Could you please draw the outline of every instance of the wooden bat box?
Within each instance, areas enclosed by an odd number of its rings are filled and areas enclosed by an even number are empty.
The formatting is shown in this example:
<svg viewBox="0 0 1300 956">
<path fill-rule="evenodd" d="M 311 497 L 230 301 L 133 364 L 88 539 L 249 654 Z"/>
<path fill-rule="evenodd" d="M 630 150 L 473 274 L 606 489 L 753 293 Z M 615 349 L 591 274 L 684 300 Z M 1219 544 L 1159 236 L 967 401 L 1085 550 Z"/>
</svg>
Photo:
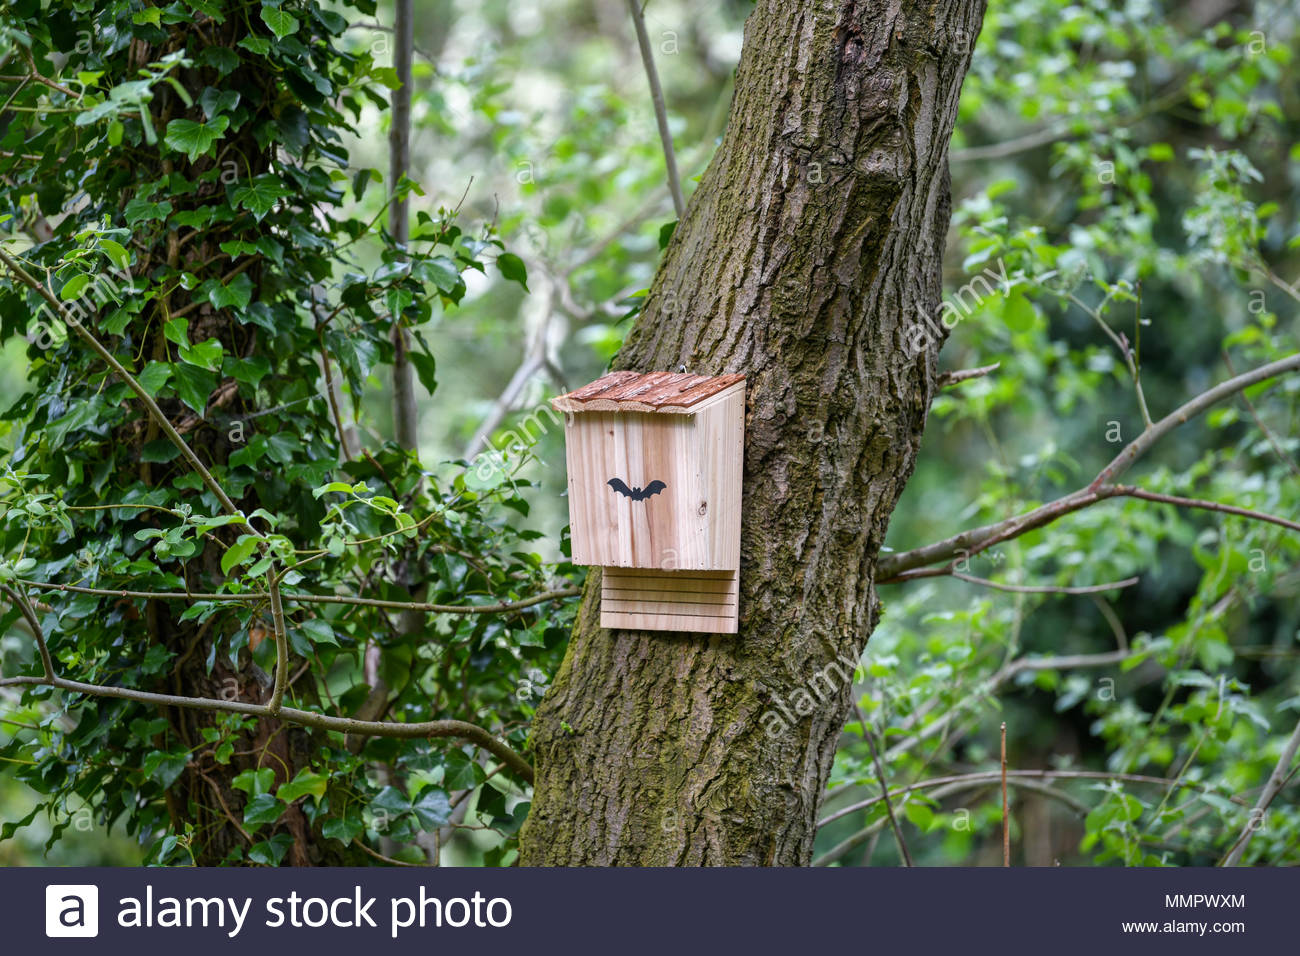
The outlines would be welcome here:
<svg viewBox="0 0 1300 956">
<path fill-rule="evenodd" d="M 551 401 L 554 408 L 566 413 L 566 458 L 573 562 L 604 567 L 600 623 L 607 628 L 722 633 L 736 633 L 737 616 L 745 383 L 742 375 L 711 377 L 689 374 L 616 372 Z"/>
</svg>

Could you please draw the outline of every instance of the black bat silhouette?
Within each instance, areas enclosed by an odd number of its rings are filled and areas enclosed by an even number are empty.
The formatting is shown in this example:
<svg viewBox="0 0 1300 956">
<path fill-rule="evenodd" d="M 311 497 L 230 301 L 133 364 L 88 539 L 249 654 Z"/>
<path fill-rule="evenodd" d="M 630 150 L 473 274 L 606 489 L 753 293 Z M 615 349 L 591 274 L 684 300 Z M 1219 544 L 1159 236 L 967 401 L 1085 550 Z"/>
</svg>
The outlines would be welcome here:
<svg viewBox="0 0 1300 956">
<path fill-rule="evenodd" d="M 643 489 L 638 487 L 630 489 L 621 479 L 614 478 L 606 482 L 610 488 L 635 501 L 641 501 L 661 492 L 667 487 L 665 482 L 658 480 L 652 481 Z"/>
</svg>

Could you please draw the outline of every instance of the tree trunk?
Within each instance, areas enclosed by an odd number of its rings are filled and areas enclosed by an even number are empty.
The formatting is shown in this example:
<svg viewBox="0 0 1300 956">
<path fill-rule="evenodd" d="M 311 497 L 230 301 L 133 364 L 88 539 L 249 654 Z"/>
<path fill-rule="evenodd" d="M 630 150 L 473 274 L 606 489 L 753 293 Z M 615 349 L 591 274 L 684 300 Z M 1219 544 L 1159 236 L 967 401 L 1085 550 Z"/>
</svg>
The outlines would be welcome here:
<svg viewBox="0 0 1300 956">
<path fill-rule="evenodd" d="M 618 358 L 617 368 L 748 375 L 739 636 L 678 635 L 602 630 L 598 625 L 599 572 L 591 574 L 568 653 L 535 720 L 536 791 L 520 847 L 527 865 L 796 865 L 811 859 L 817 813 L 850 699 L 852 672 L 879 615 L 873 571 L 889 518 L 914 465 L 936 377 L 936 349 L 914 353 L 909 328 L 941 301 L 941 259 L 950 212 L 947 153 L 963 79 L 982 20 L 985 0 L 934 2 L 827 0 L 803 3 L 762 0 L 749 20 L 727 135 L 676 232 L 638 322 Z"/>
</svg>

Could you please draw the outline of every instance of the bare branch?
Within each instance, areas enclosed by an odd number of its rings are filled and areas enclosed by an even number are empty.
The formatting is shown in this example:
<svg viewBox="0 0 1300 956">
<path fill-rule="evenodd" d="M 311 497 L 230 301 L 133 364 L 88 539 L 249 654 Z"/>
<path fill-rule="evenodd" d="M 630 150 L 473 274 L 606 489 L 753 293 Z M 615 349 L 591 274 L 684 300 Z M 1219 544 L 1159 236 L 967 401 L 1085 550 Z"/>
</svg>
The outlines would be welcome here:
<svg viewBox="0 0 1300 956">
<path fill-rule="evenodd" d="M 272 569 L 270 576 L 269 596 L 272 615 L 273 629 L 276 636 L 276 660 L 273 691 L 268 707 L 270 713 L 275 716 L 281 711 L 288 673 L 288 646 L 284 612 L 278 578 Z"/>
<path fill-rule="evenodd" d="M 503 613 L 524 609 L 544 602 L 581 595 L 581 587 L 568 587 L 549 591 L 513 602 L 502 602 L 486 605 L 447 605 L 418 602 L 402 602 L 363 598 L 346 595 L 322 595 L 287 593 L 281 594 L 282 600 L 296 603 L 339 604 L 431 613 L 458 614 L 488 614 Z M 271 600 L 271 592 L 250 592 L 246 594 L 171 592 L 157 592 L 96 588 L 23 580 L 23 586 L 44 590 L 112 597 L 154 600 L 172 600 L 198 602 L 230 602 L 257 603 Z"/>
<path fill-rule="evenodd" d="M 482 727 L 460 720 L 439 720 L 420 723 L 377 722 L 356 720 L 285 707 L 273 714 L 269 706 L 239 701 L 166 695 L 112 686 L 91 684 L 58 677 L 20 676 L 0 679 L 0 686 L 49 686 L 72 692 L 196 710 L 237 713 L 255 717 L 276 718 L 282 721 L 326 731 L 355 735 L 410 739 L 454 738 L 464 740 L 483 748 L 503 761 L 522 778 L 529 782 L 534 778 L 532 768 L 523 757 Z"/>
<path fill-rule="evenodd" d="M 1202 393 L 1153 424 L 1127 446 L 1099 473 L 1090 486 L 1094 488 L 1112 481 L 1123 473 L 1154 444 L 1172 430 L 1185 423 L 1216 403 L 1255 384 L 1300 369 L 1300 352 L 1233 377 Z"/>
<path fill-rule="evenodd" d="M 627 0 L 635 28 L 640 51 L 649 84 L 660 137 L 666 161 L 668 183 L 678 219 L 684 214 L 685 206 L 667 115 L 663 93 L 646 29 L 643 12 L 638 0 Z"/>
<path fill-rule="evenodd" d="M 813 866 L 826 866 L 842 857 L 859 845 L 877 834 L 886 822 L 884 819 L 876 821 L 842 841 L 814 861 Z M 1011 780 L 1008 785 L 1038 793 L 1062 803 L 1082 817 L 1088 812 L 1088 807 L 1068 793 L 1036 780 Z M 992 781 L 980 779 L 951 782 L 932 791 L 931 798 L 942 799 L 950 794 L 987 787 Z"/>
<path fill-rule="evenodd" d="M 1007 141 L 980 146 L 951 150 L 950 159 L 955 162 L 972 161 L 1006 158 L 1059 140 L 1072 139 L 1077 135 L 1083 135 L 1084 131 L 1075 132 L 1068 122 L 1060 122 Z M 1177 103 L 1185 96 L 1185 80 L 1176 83 L 1163 94 L 1126 116 L 1118 117 L 1108 114 L 1099 114 L 1085 129 L 1092 130 L 1103 121 L 1110 128 L 1127 126 Z"/>
<path fill-rule="evenodd" d="M 1300 477 L 1300 467 L 1282 448 L 1273 433 L 1263 421 L 1249 396 L 1243 392 L 1241 397 L 1251 416 L 1270 444 L 1276 455 L 1288 468 L 1295 476 Z M 1236 371 L 1231 360 L 1230 354 L 1225 348 L 1222 352 L 1223 359 L 1231 374 L 1235 375 Z"/>
<path fill-rule="evenodd" d="M 7 595 L 19 610 L 30 629 L 33 637 L 36 642 L 42 663 L 44 674 L 47 679 L 54 679 L 55 673 L 51 657 L 40 624 L 30 603 L 24 595 L 7 585 L 0 585 L 0 591 Z"/>
<path fill-rule="evenodd" d="M 1221 866 L 1238 866 L 1250 840 L 1256 831 L 1262 827 L 1261 819 L 1270 804 L 1296 771 L 1287 772 L 1300 749 L 1300 722 L 1297 723 L 1257 801 L 1241 834 L 1221 862 Z"/>
<path fill-rule="evenodd" d="M 1121 662 L 1132 656 L 1128 650 L 1105 653 L 1028 658 L 1021 658 L 1007 663 L 969 695 L 967 699 L 975 699 L 993 694 L 996 690 L 1023 671 L 1055 670 L 1069 670 L 1096 667 L 1102 667 Z M 919 743 L 944 731 L 946 727 L 963 714 L 961 707 L 954 707 L 915 733 L 911 733 L 886 752 L 886 760 L 891 760 Z M 910 732 L 924 712 L 918 710 L 913 717 L 904 722 L 902 730 Z"/>
<path fill-rule="evenodd" d="M 960 580 L 1014 593 L 1046 593 L 1071 595 L 1094 594 L 1125 588 L 1136 584 L 1141 579 L 1136 576 L 1119 581 L 1097 585 L 1085 586 L 1019 585 L 994 581 L 952 571 L 949 576 Z"/>
<path fill-rule="evenodd" d="M 1009 807 L 1008 802 L 1008 777 L 1006 739 L 1006 724 L 1004 720 L 1001 724 L 1000 766 L 1001 776 L 1002 825 L 1003 845 L 1003 867 L 1010 867 Z"/>
<path fill-rule="evenodd" d="M 389 182 L 393 197 L 389 210 L 389 231 L 395 243 L 404 250 L 409 238 L 409 201 L 406 194 L 397 192 L 410 171 L 410 157 L 413 35 L 413 0 L 395 0 L 394 42 L 395 46 L 393 65 L 398 85 L 392 95 L 392 113 L 389 140 L 390 151 Z M 411 338 L 399 315 L 392 315 L 391 337 L 395 350 L 392 372 L 395 431 L 397 444 L 410 452 L 418 449 L 418 413 L 413 365 L 410 359 Z"/>
<path fill-rule="evenodd" d="M 1181 497 L 1152 492 L 1132 486 L 1107 486 L 1114 495 L 1132 497 L 1181 507 L 1216 511 L 1276 525 L 1300 532 L 1300 523 L 1264 512 L 1206 500 Z"/>
<path fill-rule="evenodd" d="M 886 807 L 887 815 L 894 833 L 897 846 L 906 868 L 915 866 L 895 815 L 892 803 L 889 798 L 887 783 L 874 740 L 874 730 L 868 723 L 860 707 L 855 703 L 854 708 L 861 725 L 864 738 L 868 744 L 873 762 L 874 769 Z"/>
<path fill-rule="evenodd" d="M 952 150 L 949 155 L 953 162 L 976 161 L 1005 158 L 1062 139 L 1068 138 L 1071 134 L 1068 126 L 1057 125 L 1044 128 L 1004 142 Z"/>
<path fill-rule="evenodd" d="M 324 340 L 324 325 L 317 323 L 317 333 L 325 387 L 338 436 L 343 460 L 351 460 L 353 456 L 348 430 L 344 424 L 340 406 L 339 386 L 333 374 L 333 364 Z"/>
<path fill-rule="evenodd" d="M 1001 363 L 997 362 L 990 365 L 962 370 L 947 371 L 940 374 L 936 381 L 936 389 L 941 389 L 953 386 L 972 379 L 986 376 L 999 368 Z"/>
<path fill-rule="evenodd" d="M 1052 522 L 1062 516 L 1118 495 L 1138 497 L 1130 487 L 1105 484 L 1123 473 L 1157 441 L 1175 428 L 1196 416 L 1212 405 L 1254 384 L 1300 369 L 1300 352 L 1236 376 L 1202 393 L 1147 428 L 1112 460 L 1088 486 L 1017 516 L 957 534 L 941 541 L 916 549 L 882 555 L 877 565 L 878 583 L 906 580 L 907 572 L 961 555 L 970 556 L 996 544 L 1022 535 Z M 1290 522 L 1243 509 L 1228 512 L 1290 527 Z M 1206 503 L 1185 498 L 1186 507 L 1204 507 Z M 1227 511 L 1231 506 L 1223 505 L 1211 509 Z"/>
<path fill-rule="evenodd" d="M 515 406 L 517 400 L 536 372 L 544 368 L 546 364 L 549 332 L 554 315 L 552 305 L 556 285 L 568 280 L 547 277 L 536 291 L 537 306 L 533 313 L 538 317 L 523 359 L 504 390 L 461 454 L 464 459 L 471 460 L 489 444 L 492 435 Z"/>
<path fill-rule="evenodd" d="M 1134 383 L 1136 395 L 1145 428 L 1151 428 L 1152 421 L 1140 379 L 1140 371 L 1135 357 L 1135 353 L 1123 336 L 1116 334 L 1102 315 L 1102 311 L 1109 302 L 1115 292 L 1110 292 L 1105 298 L 1100 306 L 1094 308 L 1088 305 L 1073 293 L 1066 293 L 1066 298 L 1091 316 L 1118 349 Z"/>
<path fill-rule="evenodd" d="M 1244 806 L 1248 803 L 1240 796 L 1224 794 L 1210 785 L 1189 781 L 1172 781 L 1167 778 L 1131 773 L 1100 771 L 1039 769 L 1007 771 L 1008 781 L 1023 779 L 1045 780 L 1068 779 L 1113 780 L 1166 787 L 1175 782 L 1180 787 L 1204 793 L 1215 793 Z M 1001 780 L 1001 769 L 964 774 L 931 778 L 896 788 L 888 793 L 890 797 L 902 796 L 913 790 L 928 789 L 956 782 L 984 782 L 995 784 Z M 818 822 L 818 829 L 851 814 L 869 808 L 884 799 L 883 793 L 835 811 Z"/>
</svg>

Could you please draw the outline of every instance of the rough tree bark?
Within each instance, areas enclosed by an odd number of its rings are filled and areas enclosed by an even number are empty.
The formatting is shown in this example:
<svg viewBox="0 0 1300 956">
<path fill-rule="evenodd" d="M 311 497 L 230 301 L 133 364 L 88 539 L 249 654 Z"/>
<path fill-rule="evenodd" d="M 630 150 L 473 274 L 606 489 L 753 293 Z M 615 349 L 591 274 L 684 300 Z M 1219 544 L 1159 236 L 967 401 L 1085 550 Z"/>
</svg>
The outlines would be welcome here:
<svg viewBox="0 0 1300 956">
<path fill-rule="evenodd" d="M 599 573 L 592 572 L 566 658 L 535 720 L 536 791 L 520 847 L 527 865 L 796 865 L 810 862 L 818 807 L 850 701 L 849 675 L 879 616 L 873 571 L 891 512 L 913 468 L 936 377 L 934 349 L 914 355 L 904 335 L 921 310 L 936 312 L 941 296 L 941 259 L 950 210 L 947 153 L 962 83 L 985 8 L 985 0 L 819 0 L 801 3 L 761 0 L 747 24 L 728 133 L 682 220 L 616 368 L 748 374 L 740 635 L 735 637 L 604 631 L 598 625 Z"/>
</svg>

